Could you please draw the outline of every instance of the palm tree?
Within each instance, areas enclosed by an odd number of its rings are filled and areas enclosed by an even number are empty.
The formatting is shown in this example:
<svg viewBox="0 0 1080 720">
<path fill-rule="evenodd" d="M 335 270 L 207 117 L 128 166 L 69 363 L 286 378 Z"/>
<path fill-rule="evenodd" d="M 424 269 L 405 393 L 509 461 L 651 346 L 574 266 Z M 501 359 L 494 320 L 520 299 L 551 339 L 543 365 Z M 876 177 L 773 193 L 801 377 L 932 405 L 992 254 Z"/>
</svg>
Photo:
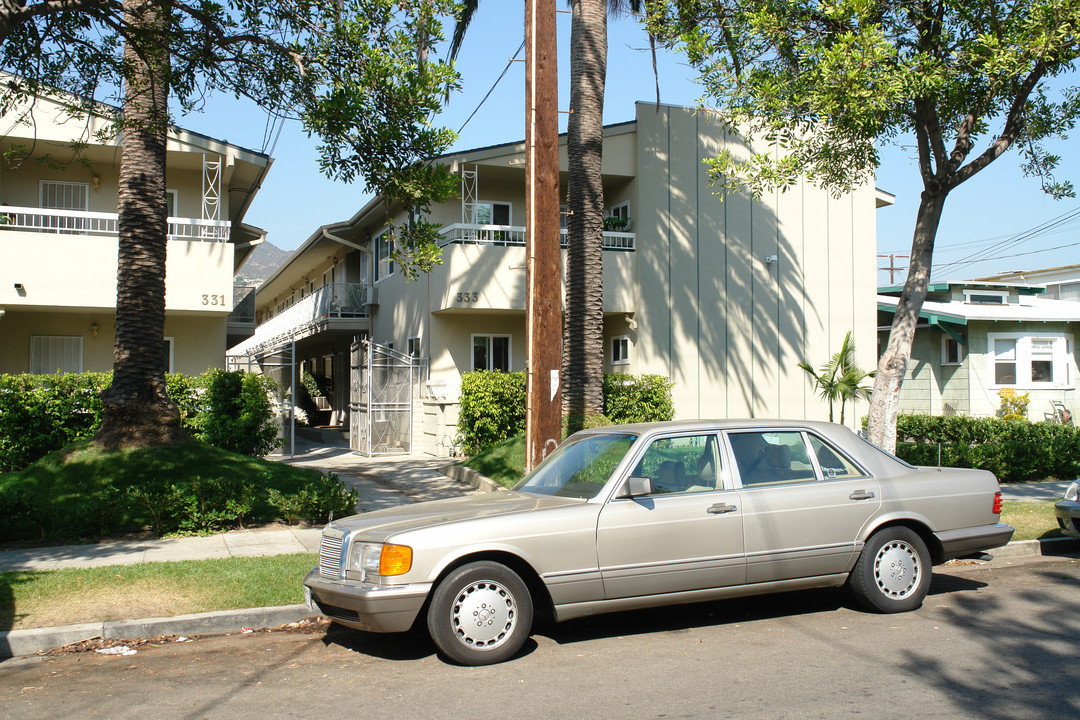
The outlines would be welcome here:
<svg viewBox="0 0 1080 720">
<path fill-rule="evenodd" d="M 844 423 L 846 404 L 848 400 L 869 399 L 872 389 L 861 385 L 864 379 L 875 377 L 876 370 L 867 372 L 855 366 L 855 344 L 850 330 L 845 336 L 840 350 L 832 356 L 828 362 L 816 372 L 807 362 L 801 362 L 797 365 L 808 373 L 814 381 L 815 388 L 829 404 L 829 422 L 834 421 L 833 404 L 838 399 L 841 404 L 840 424 Z"/>
<path fill-rule="evenodd" d="M 641 12 L 641 0 L 569 0 L 573 15 L 570 42 L 570 113 L 567 130 L 568 180 L 567 267 L 562 370 L 563 414 L 569 417 L 571 432 L 580 429 L 585 418 L 603 413 L 603 346 L 602 243 L 604 200 L 601 171 L 603 142 L 603 116 L 607 52 L 607 14 Z M 451 41 L 450 56 L 455 58 L 480 0 L 466 0 Z"/>
<path fill-rule="evenodd" d="M 168 398 L 164 377 L 163 344 L 165 317 L 165 268 L 167 241 L 165 190 L 166 141 L 168 126 L 168 48 L 160 48 L 158 53 L 146 42 L 137 49 L 129 38 L 124 51 L 125 67 L 118 214 L 119 253 L 113 383 L 103 394 L 104 408 L 102 424 L 95 439 L 107 447 L 127 445 L 170 444 L 186 438 L 177 408 Z M 151 0 L 123 0 L 126 20 L 133 28 L 156 29 L 166 21 L 166 12 Z"/>
</svg>

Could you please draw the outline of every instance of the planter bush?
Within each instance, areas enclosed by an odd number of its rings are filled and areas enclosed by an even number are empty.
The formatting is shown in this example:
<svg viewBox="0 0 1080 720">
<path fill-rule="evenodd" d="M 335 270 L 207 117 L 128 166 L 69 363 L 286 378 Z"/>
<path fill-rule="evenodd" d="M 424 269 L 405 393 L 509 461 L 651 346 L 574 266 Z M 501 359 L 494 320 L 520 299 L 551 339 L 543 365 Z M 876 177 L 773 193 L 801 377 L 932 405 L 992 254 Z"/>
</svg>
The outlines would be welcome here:
<svg viewBox="0 0 1080 720">
<path fill-rule="evenodd" d="M 0 375 L 0 473 L 24 468 L 50 452 L 92 437 L 100 425 L 103 407 L 99 394 L 111 384 L 111 373 L 84 372 L 47 375 Z M 171 374 L 166 375 L 167 392 L 179 409 L 183 426 L 192 437 L 220 448 L 253 456 L 267 453 L 278 444 L 271 397 L 275 384 L 267 377 L 251 373 L 210 370 L 198 376 Z"/>
<path fill-rule="evenodd" d="M 525 431 L 526 379 L 525 373 L 511 373 L 478 371 L 462 375 L 459 415 L 459 436 L 461 449 L 466 456 L 471 456 Z M 674 414 L 671 392 L 674 382 L 659 375 L 604 374 L 604 415 L 584 420 L 583 427 L 596 427 L 597 423 L 614 424 L 671 420 Z"/>
<path fill-rule="evenodd" d="M 58 543 L 86 541 L 149 529 L 155 535 L 217 531 L 280 519 L 293 523 L 302 520 L 325 523 L 332 512 L 337 516 L 353 513 L 358 496 L 335 476 L 245 456 L 196 442 L 164 448 L 105 451 L 89 446 L 69 448 L 62 453 L 53 453 L 22 471 L 0 475 L 0 540 Z"/>
<path fill-rule="evenodd" d="M 0 375 L 0 472 L 7 472 L 25 467 L 47 453 L 92 435 L 100 425 L 103 408 L 99 393 L 111 383 L 111 373 L 94 373 L 93 372 L 43 375 Z"/>
<path fill-rule="evenodd" d="M 974 418 L 963 416 L 946 417 L 910 414 L 903 414 L 897 420 L 897 455 L 908 462 L 919 465 L 937 466 L 939 447 L 942 466 L 979 468 L 991 471 L 1003 482 L 1039 481 L 1049 478 L 1073 479 L 1080 476 L 1080 433 L 1075 426 L 1042 422 L 1032 423 L 1022 419 Z"/>
</svg>

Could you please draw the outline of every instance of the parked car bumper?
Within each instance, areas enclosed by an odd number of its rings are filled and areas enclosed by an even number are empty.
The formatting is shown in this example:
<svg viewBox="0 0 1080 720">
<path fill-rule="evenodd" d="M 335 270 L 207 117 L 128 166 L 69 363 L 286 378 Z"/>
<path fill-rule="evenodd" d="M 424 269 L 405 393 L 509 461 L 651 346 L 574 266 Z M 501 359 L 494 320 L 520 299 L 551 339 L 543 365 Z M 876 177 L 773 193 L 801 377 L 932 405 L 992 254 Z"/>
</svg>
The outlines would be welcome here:
<svg viewBox="0 0 1080 720">
<path fill-rule="evenodd" d="M 1055 514 L 1059 525 L 1064 533 L 1076 537 L 1080 537 L 1080 501 L 1061 500 L 1055 504 Z"/>
<path fill-rule="evenodd" d="M 404 632 L 411 628 L 432 587 L 430 583 L 389 586 L 369 585 L 330 580 L 320 576 L 317 568 L 310 571 L 304 579 L 305 601 L 310 608 L 346 626 L 372 632 Z"/>
<path fill-rule="evenodd" d="M 1004 523 L 966 528 L 955 530 L 934 533 L 942 547 L 943 553 L 942 561 L 978 553 L 1005 545 L 1009 542 L 1014 532 L 1014 527 Z"/>
</svg>

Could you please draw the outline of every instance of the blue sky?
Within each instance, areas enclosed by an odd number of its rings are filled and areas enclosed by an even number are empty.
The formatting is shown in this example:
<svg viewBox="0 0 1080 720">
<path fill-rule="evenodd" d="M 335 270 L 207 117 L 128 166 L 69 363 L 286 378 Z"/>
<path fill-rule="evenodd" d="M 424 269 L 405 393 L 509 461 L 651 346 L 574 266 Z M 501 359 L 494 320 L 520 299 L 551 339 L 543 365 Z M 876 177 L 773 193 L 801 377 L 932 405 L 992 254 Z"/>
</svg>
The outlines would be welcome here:
<svg viewBox="0 0 1080 720">
<path fill-rule="evenodd" d="M 969 278 L 1011 270 L 1044 268 L 1080 262 L 1080 199 L 1052 200 L 1041 191 L 1037 181 L 1021 176 L 1018 155 L 1011 151 L 952 193 L 947 201 L 937 240 L 934 276 L 936 280 Z M 293 250 L 322 224 L 347 219 L 371 197 L 360 182 L 350 185 L 327 180 L 317 167 L 316 140 L 307 137 L 297 123 L 286 123 L 279 135 L 267 136 L 266 114 L 252 104 L 227 97 L 215 97 L 204 112 L 177 119 L 181 126 L 273 155 L 275 163 L 245 220 L 269 231 L 268 239 L 282 249 Z M 457 132 L 504 70 L 523 40 L 523 3 L 489 3 L 476 14 L 458 61 L 464 84 L 437 120 Z M 635 101 L 656 99 L 652 68 L 645 32 L 630 19 L 610 20 L 605 124 L 633 120 Z M 877 211 L 877 252 L 908 254 L 921 188 L 912 148 L 885 146 L 876 186 L 896 195 L 896 205 Z M 514 62 L 489 98 L 461 132 L 455 151 L 517 140 L 524 138 L 524 64 Z M 658 59 L 661 102 L 694 106 L 701 94 L 695 74 L 680 56 L 663 52 Z M 560 110 L 568 106 L 568 83 L 570 15 L 558 14 Z M 1066 157 L 1071 143 L 1061 142 L 1053 149 L 1065 157 L 1057 175 L 1080 186 L 1080 160 Z M 1054 228 L 1022 238 L 1018 236 L 1060 217 Z M 879 272 L 878 283 L 888 283 L 888 274 Z"/>
</svg>

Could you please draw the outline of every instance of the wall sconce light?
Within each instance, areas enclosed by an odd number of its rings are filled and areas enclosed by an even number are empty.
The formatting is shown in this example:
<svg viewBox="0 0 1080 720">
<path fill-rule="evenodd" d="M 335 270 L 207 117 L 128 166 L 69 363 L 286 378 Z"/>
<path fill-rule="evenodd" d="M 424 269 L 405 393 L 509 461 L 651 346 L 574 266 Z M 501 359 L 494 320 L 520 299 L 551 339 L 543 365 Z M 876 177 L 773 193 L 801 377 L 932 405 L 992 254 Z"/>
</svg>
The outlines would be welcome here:
<svg viewBox="0 0 1080 720">
<path fill-rule="evenodd" d="M 97 337 L 99 333 L 99 326 L 96 321 L 92 321 L 90 325 L 90 332 L 92 337 Z"/>
<path fill-rule="evenodd" d="M 100 177 L 95 173 L 90 180 L 92 186 L 94 190 L 98 190 L 100 186 L 101 181 Z"/>
<path fill-rule="evenodd" d="M 23 284 L 16 282 L 14 284 L 14 288 L 17 294 L 22 297 L 26 297 L 26 290 Z"/>
</svg>

